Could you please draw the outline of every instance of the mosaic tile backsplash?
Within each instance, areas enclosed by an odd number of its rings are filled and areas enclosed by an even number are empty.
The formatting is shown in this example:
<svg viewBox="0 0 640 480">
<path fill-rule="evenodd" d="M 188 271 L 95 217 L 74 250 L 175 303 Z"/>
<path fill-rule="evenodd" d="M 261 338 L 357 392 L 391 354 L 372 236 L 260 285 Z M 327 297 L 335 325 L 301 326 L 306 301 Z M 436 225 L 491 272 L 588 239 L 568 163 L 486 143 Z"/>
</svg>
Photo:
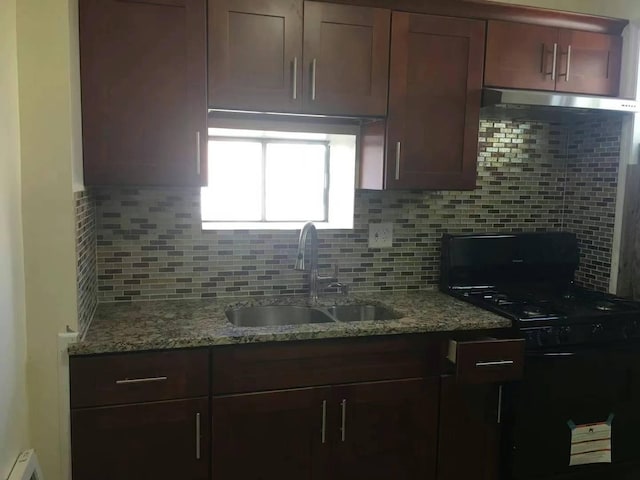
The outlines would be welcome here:
<svg viewBox="0 0 640 480">
<path fill-rule="evenodd" d="M 78 325 L 81 335 L 85 332 L 92 318 L 97 306 L 96 238 L 96 219 L 95 202 L 91 195 L 85 191 L 75 192 L 76 232 L 76 240 L 78 307 Z"/>
<path fill-rule="evenodd" d="M 564 229 L 575 233 L 579 240 L 581 254 L 580 265 L 576 275 L 576 281 L 584 286 L 603 291 L 608 291 L 615 218 L 622 121 L 618 116 L 604 120 L 600 119 L 582 120 L 571 125 L 568 138 L 567 173 L 564 213 Z"/>
<path fill-rule="evenodd" d="M 356 291 L 414 290 L 434 287 L 438 282 L 439 242 L 442 233 L 561 230 L 575 231 L 582 247 L 582 265 L 576 277 L 581 284 L 601 290 L 608 289 L 621 126 L 620 119 L 586 118 L 567 125 L 540 122 L 482 121 L 479 142 L 478 189 L 470 192 L 356 192 L 355 230 L 346 231 L 320 231 L 320 267 L 329 271 L 338 263 L 340 280 Z M 76 193 L 79 309 L 81 332 L 89 323 L 97 302 L 274 294 L 306 294 L 304 273 L 293 270 L 298 231 L 201 231 L 199 218 L 200 200 L 198 189 L 143 189 L 104 189 Z M 394 223 L 394 244 L 392 249 L 368 249 L 368 223 L 390 222 Z"/>
<path fill-rule="evenodd" d="M 567 126 L 544 122 L 482 121 L 480 130 L 477 190 L 467 192 L 390 192 L 356 191 L 354 230 L 319 231 L 320 267 L 328 274 L 337 263 L 340 281 L 349 284 L 352 291 L 401 291 L 434 288 L 439 278 L 439 241 L 443 233 L 559 230 L 564 228 L 578 233 L 583 249 L 583 263 L 577 279 L 584 284 L 604 291 L 608 284 L 620 131 L 620 121 L 596 122 L 586 119 Z M 299 231 L 202 231 L 200 220 L 200 197 L 198 189 L 99 189 L 94 191 L 97 240 L 98 302 L 306 293 L 305 274 L 293 269 Z M 393 249 L 368 249 L 368 223 L 390 222 L 394 224 Z"/>
</svg>

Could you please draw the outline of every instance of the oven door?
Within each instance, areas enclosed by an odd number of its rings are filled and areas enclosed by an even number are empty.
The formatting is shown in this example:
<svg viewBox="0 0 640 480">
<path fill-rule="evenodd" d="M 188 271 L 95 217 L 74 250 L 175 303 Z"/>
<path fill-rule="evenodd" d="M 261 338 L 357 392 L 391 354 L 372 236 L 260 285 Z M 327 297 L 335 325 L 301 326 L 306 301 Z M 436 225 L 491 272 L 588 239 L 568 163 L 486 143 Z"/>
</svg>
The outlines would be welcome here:
<svg viewBox="0 0 640 480">
<path fill-rule="evenodd" d="M 524 378 L 519 384 L 508 387 L 505 391 L 505 478 L 521 480 L 536 479 L 600 479 L 614 480 L 640 477 L 640 343 L 613 348 L 609 346 L 578 350 L 558 350 L 526 354 Z M 606 421 L 613 413 L 611 463 L 570 466 L 571 432 L 568 421 L 578 425 Z"/>
</svg>

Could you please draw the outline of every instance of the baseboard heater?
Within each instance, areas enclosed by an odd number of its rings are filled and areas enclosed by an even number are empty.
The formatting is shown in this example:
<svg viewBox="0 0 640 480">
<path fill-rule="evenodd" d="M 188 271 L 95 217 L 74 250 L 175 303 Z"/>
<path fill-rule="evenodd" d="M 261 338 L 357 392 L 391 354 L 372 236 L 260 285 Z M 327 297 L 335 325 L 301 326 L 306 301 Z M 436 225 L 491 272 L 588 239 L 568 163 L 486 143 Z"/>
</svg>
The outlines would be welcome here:
<svg viewBox="0 0 640 480">
<path fill-rule="evenodd" d="M 24 451 L 20 454 L 7 480 L 44 480 L 34 449 Z"/>
</svg>

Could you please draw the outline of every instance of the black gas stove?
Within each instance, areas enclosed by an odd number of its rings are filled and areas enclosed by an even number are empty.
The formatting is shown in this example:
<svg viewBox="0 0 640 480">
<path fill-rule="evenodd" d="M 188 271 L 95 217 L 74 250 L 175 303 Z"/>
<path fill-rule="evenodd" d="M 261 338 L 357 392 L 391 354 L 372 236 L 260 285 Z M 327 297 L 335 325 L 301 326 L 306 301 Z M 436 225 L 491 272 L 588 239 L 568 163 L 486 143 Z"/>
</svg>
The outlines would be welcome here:
<svg viewBox="0 0 640 480">
<path fill-rule="evenodd" d="M 444 236 L 443 241 L 441 289 L 454 296 L 513 320 L 513 326 L 525 337 L 527 348 L 541 348 L 563 345 L 583 345 L 634 339 L 640 339 L 640 302 L 629 301 L 606 293 L 585 289 L 574 285 L 573 278 L 578 265 L 579 253 L 575 235 L 563 232 L 525 233 L 509 235 L 488 235 Z"/>
<path fill-rule="evenodd" d="M 564 345 L 573 345 L 635 339 L 640 339 L 640 304 L 607 294 L 584 289 L 571 285 L 567 288 L 554 291 L 529 289 L 525 290 L 509 287 L 466 290 L 453 290 L 452 294 L 473 304 L 511 319 L 524 337 L 528 348 Z"/>
<path fill-rule="evenodd" d="M 502 432 L 503 451 L 500 480 L 626 480 L 640 478 L 640 453 L 637 448 L 637 434 L 640 430 L 640 326 L 640 303 L 576 286 L 573 282 L 579 259 L 578 243 L 574 234 L 560 232 L 498 235 L 444 236 L 442 253 L 441 289 L 449 294 L 512 320 L 513 334 L 524 337 L 526 341 L 523 377 L 522 381 L 500 386 L 503 414 Z M 591 459 L 579 465 L 572 464 L 572 425 L 601 424 L 610 419 L 612 443 L 610 460 Z"/>
</svg>

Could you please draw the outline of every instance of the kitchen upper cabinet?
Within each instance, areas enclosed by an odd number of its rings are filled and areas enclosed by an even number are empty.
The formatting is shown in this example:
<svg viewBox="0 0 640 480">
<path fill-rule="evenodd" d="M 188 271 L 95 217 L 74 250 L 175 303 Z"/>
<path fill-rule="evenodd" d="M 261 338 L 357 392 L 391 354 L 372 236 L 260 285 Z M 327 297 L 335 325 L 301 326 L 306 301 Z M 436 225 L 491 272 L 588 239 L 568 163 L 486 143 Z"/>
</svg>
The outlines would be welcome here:
<svg viewBox="0 0 640 480">
<path fill-rule="evenodd" d="M 494 480 L 498 478 L 500 441 L 500 386 L 493 384 L 461 384 L 455 376 L 443 376 L 441 381 L 438 463 L 438 480 L 457 480 L 471 478 L 475 480 Z"/>
<path fill-rule="evenodd" d="M 331 388 L 309 388 L 259 393 L 214 397 L 212 403 L 213 439 L 213 479 L 261 480 L 299 480 L 325 478 L 320 472 L 326 465 L 324 458 L 328 453 L 327 435 L 328 417 L 327 402 Z"/>
<path fill-rule="evenodd" d="M 86 185 L 200 185 L 205 176 L 207 136 L 206 62 L 206 0 L 80 0 L 80 60 L 81 64 L 84 177 Z"/>
<path fill-rule="evenodd" d="M 557 56 L 558 28 L 498 21 L 489 21 L 486 50 L 485 85 L 490 86 L 542 90 L 555 90 L 555 78 L 553 74 L 554 44 Z"/>
<path fill-rule="evenodd" d="M 618 95 L 619 91 L 622 45 L 622 37 L 618 36 L 571 30 L 559 30 L 559 48 L 561 49 L 558 60 L 558 66 L 557 91 L 614 96 Z"/>
<path fill-rule="evenodd" d="M 364 116 L 384 116 L 386 112 L 388 79 L 390 11 L 383 9 L 290 0 L 209 0 L 209 103 L 212 108 L 221 109 L 269 112 Z"/>
<path fill-rule="evenodd" d="M 209 106 L 222 109 L 276 112 L 297 112 L 301 111 L 302 87 L 302 32 L 303 0 L 209 0 L 208 8 L 209 28 Z"/>
<path fill-rule="evenodd" d="M 334 422 L 332 436 L 335 447 L 333 461 L 334 475 L 330 477 L 340 480 L 360 478 L 385 480 L 395 478 L 406 480 L 427 480 L 435 478 L 437 444 L 439 379 L 434 377 L 426 378 L 365 383 L 334 388 L 332 408 L 339 413 L 338 422 Z"/>
<path fill-rule="evenodd" d="M 392 24 L 389 108 L 386 132 L 386 152 L 384 172 L 380 172 L 386 189 L 471 189 L 475 187 L 485 28 L 481 21 L 394 12 Z M 375 170 L 380 163 L 364 161 L 362 166 L 363 176 L 373 177 L 368 168 Z"/>
<path fill-rule="evenodd" d="M 489 21 L 487 37 L 485 85 L 494 87 L 515 88 L 614 96 L 618 94 L 620 75 L 622 40 L 620 36 L 500 21 Z"/>
<path fill-rule="evenodd" d="M 304 111 L 309 113 L 343 115 L 386 116 L 389 66 L 390 11 L 385 9 L 332 4 L 317 2 L 304 2 L 304 63 L 303 67 L 304 101 Z"/>
<path fill-rule="evenodd" d="M 74 480 L 136 480 L 141 479 L 174 480 L 180 478 L 195 480 L 207 480 L 209 476 L 210 445 L 209 438 L 209 407 L 207 398 L 147 403 L 71 410 L 72 433 L 72 459 Z"/>
</svg>

